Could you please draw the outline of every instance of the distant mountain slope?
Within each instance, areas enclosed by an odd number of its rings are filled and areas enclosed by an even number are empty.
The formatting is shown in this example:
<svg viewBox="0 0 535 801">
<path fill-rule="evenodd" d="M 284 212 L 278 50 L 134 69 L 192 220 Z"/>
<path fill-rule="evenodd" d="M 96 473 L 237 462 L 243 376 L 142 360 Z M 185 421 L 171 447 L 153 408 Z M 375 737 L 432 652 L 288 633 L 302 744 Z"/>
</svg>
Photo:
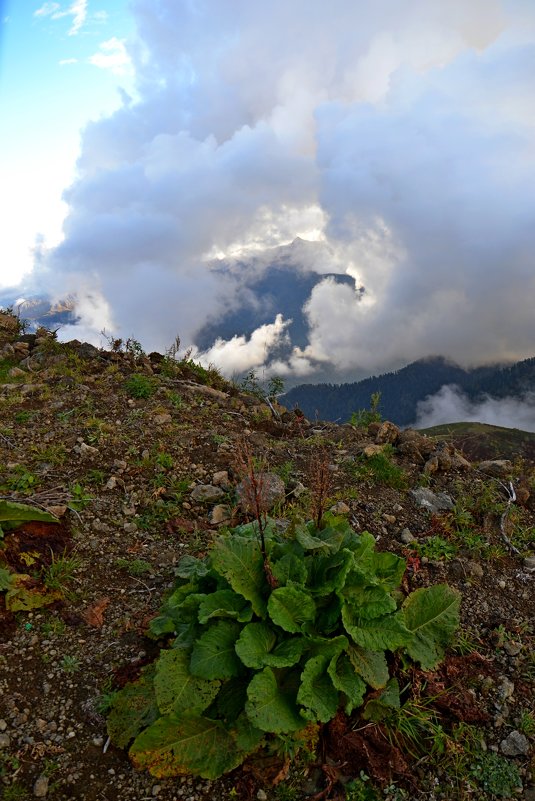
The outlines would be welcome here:
<svg viewBox="0 0 535 801">
<path fill-rule="evenodd" d="M 498 365 L 466 370 L 442 357 L 435 357 L 411 363 L 398 371 L 368 378 L 359 382 L 344 384 L 306 384 L 295 387 L 285 394 L 281 401 L 290 408 L 297 404 L 309 419 L 320 419 L 343 422 L 349 420 L 354 411 L 369 407 L 371 395 L 376 392 L 381 392 L 380 411 L 383 417 L 400 425 L 409 425 L 415 422 L 417 402 L 436 393 L 444 384 L 457 384 L 471 400 L 477 400 L 486 394 L 496 397 L 519 397 L 530 391 L 535 391 L 535 357 L 509 366 Z"/>
<path fill-rule="evenodd" d="M 497 458 L 514 460 L 519 457 L 531 462 L 535 463 L 535 434 L 517 429 L 470 422 L 462 422 L 431 427 L 420 431 L 430 437 L 451 442 L 457 449 L 462 451 L 471 461 L 478 461 Z"/>
</svg>

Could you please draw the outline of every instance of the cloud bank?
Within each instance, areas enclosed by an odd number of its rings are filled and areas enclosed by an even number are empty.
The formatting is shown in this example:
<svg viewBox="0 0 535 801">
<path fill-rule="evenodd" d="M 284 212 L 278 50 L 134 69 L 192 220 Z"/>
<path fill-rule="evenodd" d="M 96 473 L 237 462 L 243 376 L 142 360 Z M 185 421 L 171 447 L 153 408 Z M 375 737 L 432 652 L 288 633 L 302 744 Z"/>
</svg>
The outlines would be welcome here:
<svg viewBox="0 0 535 801">
<path fill-rule="evenodd" d="M 149 349 L 164 350 L 178 332 L 184 345 L 195 344 L 195 333 L 238 303 L 234 281 L 214 269 L 214 259 L 266 265 L 273 250 L 298 236 L 316 243 L 320 259 L 307 248 L 297 269 L 352 274 L 364 293 L 326 278 L 315 287 L 305 306 L 309 327 L 309 344 L 281 360 L 278 351 L 284 323 L 277 317 L 263 330 L 220 341 L 205 355 L 228 372 L 256 366 L 311 380 L 318 364 L 330 365 L 343 380 L 357 371 L 382 372 L 431 353 L 441 353 L 465 365 L 532 356 L 534 338 L 535 254 L 535 8 L 522 0 L 427 0 L 349 0 L 252 3 L 241 0 L 196 0 L 189 2 L 133 0 L 138 36 L 126 46 L 136 74 L 136 98 L 127 97 L 114 115 L 88 125 L 83 134 L 76 182 L 64 194 L 69 207 L 62 243 L 43 257 L 33 281 L 56 295 L 78 292 L 80 321 L 86 335 L 96 337 L 101 322 L 122 337 L 134 334 Z M 55 3 L 46 3 L 41 13 L 59 13 Z"/>
<path fill-rule="evenodd" d="M 521 399 L 509 397 L 497 399 L 487 396 L 483 401 L 473 402 L 455 385 L 445 385 L 434 396 L 429 396 L 418 404 L 416 428 L 426 428 L 447 423 L 462 422 L 477 422 L 511 428 L 517 428 L 524 431 L 535 432 L 535 393 L 528 393 Z"/>
</svg>

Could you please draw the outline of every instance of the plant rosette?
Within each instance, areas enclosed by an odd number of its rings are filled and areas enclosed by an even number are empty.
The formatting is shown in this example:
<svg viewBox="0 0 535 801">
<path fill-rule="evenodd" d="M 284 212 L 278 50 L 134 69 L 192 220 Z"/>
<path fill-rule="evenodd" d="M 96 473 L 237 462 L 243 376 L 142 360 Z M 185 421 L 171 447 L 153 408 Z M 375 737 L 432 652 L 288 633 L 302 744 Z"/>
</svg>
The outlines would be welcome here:
<svg viewBox="0 0 535 801">
<path fill-rule="evenodd" d="M 313 523 L 295 524 L 282 534 L 271 520 L 265 529 L 269 582 L 258 540 L 256 523 L 246 524 L 217 539 L 206 558 L 184 557 L 177 568 L 177 584 L 150 625 L 151 637 L 167 639 L 168 645 L 136 681 L 115 694 L 108 720 L 109 737 L 118 747 L 127 748 L 134 765 L 159 777 L 193 774 L 213 780 L 236 767 L 271 738 L 297 738 L 307 726 L 328 723 L 341 707 L 348 714 L 365 704 L 367 695 L 382 689 L 386 706 L 394 688 L 387 661 L 387 652 L 398 652 L 427 670 L 438 665 L 459 624 L 460 593 L 443 584 L 417 590 L 404 598 L 398 589 L 407 564 L 393 553 L 375 551 L 375 539 L 368 531 L 357 535 L 346 521 L 326 514 L 320 529 Z"/>
</svg>

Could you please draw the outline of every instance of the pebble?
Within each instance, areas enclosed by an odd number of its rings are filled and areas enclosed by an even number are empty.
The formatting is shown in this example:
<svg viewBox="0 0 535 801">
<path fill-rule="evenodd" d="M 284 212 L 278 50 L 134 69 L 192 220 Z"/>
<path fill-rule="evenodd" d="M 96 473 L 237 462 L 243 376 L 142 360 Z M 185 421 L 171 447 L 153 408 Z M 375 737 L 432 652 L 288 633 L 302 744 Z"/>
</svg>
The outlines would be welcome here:
<svg viewBox="0 0 535 801">
<path fill-rule="evenodd" d="M 506 581 L 504 580 L 500 580 L 499 582 L 498 580 L 498 585 L 501 589 L 505 589 L 506 585 Z"/>
<path fill-rule="evenodd" d="M 500 749 L 504 755 L 511 756 L 526 755 L 529 750 L 529 741 L 524 735 L 514 729 L 500 744 Z"/>
<path fill-rule="evenodd" d="M 411 532 L 408 528 L 404 528 L 401 533 L 400 539 L 404 544 L 408 544 L 414 541 L 415 539 L 414 535 Z"/>
<path fill-rule="evenodd" d="M 49 786 L 49 781 L 48 777 L 42 775 L 37 778 L 34 784 L 33 789 L 33 795 L 36 797 L 44 797 L 47 795 Z"/>
<path fill-rule="evenodd" d="M 0 749 L 4 748 L 8 748 L 10 746 L 11 742 L 9 735 L 5 734 L 6 733 L 1 733 L 0 736 Z"/>
<path fill-rule="evenodd" d="M 262 789 L 259 789 L 256 796 L 258 800 L 259 801 L 267 801 L 267 796 L 266 792 Z"/>
<path fill-rule="evenodd" d="M 535 556 L 529 556 L 524 559 L 523 565 L 526 570 L 531 571 L 535 571 Z"/>
<path fill-rule="evenodd" d="M 504 649 L 508 655 L 512 657 L 517 656 L 521 652 L 522 648 L 522 644 L 514 641 L 507 641 L 504 646 Z"/>
<path fill-rule="evenodd" d="M 0 720 L 0 732 L 2 732 L 6 730 L 7 728 L 7 724 L 5 720 L 1 719 Z"/>
<path fill-rule="evenodd" d="M 513 696 L 515 688 L 515 684 L 506 678 L 503 678 L 499 686 L 499 692 L 501 700 L 505 700 Z"/>
<path fill-rule="evenodd" d="M 158 796 L 161 790 L 161 785 L 157 784 L 155 786 L 154 784 L 151 791 L 152 795 L 153 796 Z"/>
</svg>

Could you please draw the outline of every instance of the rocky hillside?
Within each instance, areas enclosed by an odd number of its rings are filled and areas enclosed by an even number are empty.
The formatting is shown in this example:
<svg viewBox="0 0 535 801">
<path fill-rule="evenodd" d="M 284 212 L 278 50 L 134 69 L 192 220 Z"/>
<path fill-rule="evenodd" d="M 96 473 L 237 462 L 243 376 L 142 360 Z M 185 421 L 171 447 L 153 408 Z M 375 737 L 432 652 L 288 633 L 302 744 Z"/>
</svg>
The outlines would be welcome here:
<svg viewBox="0 0 535 801">
<path fill-rule="evenodd" d="M 360 800 L 533 798 L 535 646 L 534 557 L 535 485 L 533 466 L 501 460 L 470 464 L 452 445 L 385 422 L 364 428 L 311 423 L 298 413 L 275 408 L 190 362 L 144 354 L 134 340 L 106 352 L 76 341 L 61 345 L 45 329 L 24 337 L 12 316 L 0 312 L 0 501 L 18 502 L 55 515 L 59 523 L 28 522 L 15 528 L 5 525 L 0 555 L 0 781 L 5 801 L 43 797 L 56 801 L 125 801 L 133 799 L 330 799 Z M 241 485 L 243 454 L 250 447 L 258 469 L 269 475 L 271 515 L 284 527 L 290 519 L 306 519 L 315 503 L 317 464 L 328 465 L 328 506 L 349 520 L 355 532 L 371 531 L 379 548 L 407 559 L 401 593 L 445 581 L 462 592 L 461 627 L 442 664 L 430 672 L 390 659 L 403 690 L 401 707 L 377 722 L 342 713 L 318 730 L 316 748 L 263 753 L 216 782 L 185 776 L 162 779 L 134 770 L 125 751 L 109 744 L 105 720 L 115 691 L 136 679 L 164 643 L 146 636 L 149 621 L 156 615 L 183 555 L 204 556 L 219 531 L 248 520 Z"/>
</svg>

